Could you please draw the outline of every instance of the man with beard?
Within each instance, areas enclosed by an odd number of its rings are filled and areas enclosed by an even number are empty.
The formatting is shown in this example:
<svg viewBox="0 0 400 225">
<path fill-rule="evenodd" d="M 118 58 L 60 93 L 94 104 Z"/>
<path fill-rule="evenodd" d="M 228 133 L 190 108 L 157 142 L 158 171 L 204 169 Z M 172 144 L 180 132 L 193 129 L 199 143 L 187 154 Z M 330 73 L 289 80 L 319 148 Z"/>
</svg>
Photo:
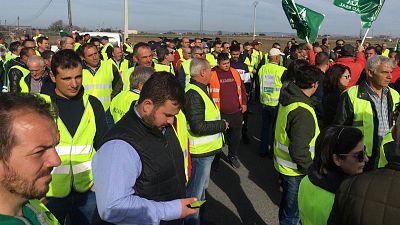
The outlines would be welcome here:
<svg viewBox="0 0 400 225">
<path fill-rule="evenodd" d="M 185 198 L 185 177 L 183 153 L 173 125 L 175 117 L 184 103 L 184 91 L 176 78 L 168 72 L 155 72 L 144 84 L 138 101 L 133 102 L 130 109 L 122 118 L 106 135 L 103 139 L 104 143 L 95 156 L 92 163 L 98 209 L 99 214 L 102 219 L 112 223 L 125 224 L 155 224 L 182 225 L 182 218 L 198 212 L 196 209 L 191 209 L 187 205 L 195 201 L 195 198 Z"/>
<path fill-rule="evenodd" d="M 60 165 L 60 158 L 57 153 L 55 147 L 59 142 L 59 133 L 50 112 L 50 106 L 41 99 L 32 95 L 22 94 L 18 93 L 10 94 L 5 94 L 0 95 L 0 138 L 0 195 L 2 200 L 0 202 L 0 224 L 21 224 L 60 225 L 55 218 L 38 199 L 44 197 L 49 188 L 49 184 L 52 178 L 51 174 L 52 168 Z"/>
</svg>

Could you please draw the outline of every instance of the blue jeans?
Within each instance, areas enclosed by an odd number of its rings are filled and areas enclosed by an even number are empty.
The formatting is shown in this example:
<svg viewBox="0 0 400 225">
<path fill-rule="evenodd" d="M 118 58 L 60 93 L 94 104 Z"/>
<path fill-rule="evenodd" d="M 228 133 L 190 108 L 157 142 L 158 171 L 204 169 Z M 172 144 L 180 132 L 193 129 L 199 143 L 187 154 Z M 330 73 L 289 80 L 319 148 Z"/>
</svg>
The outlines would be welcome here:
<svg viewBox="0 0 400 225">
<path fill-rule="evenodd" d="M 189 180 L 186 192 L 186 197 L 195 197 L 199 200 L 205 200 L 205 192 L 208 186 L 210 175 L 211 165 L 214 159 L 214 154 L 213 156 L 203 157 L 198 158 L 194 157 L 191 158 L 192 167 L 191 176 Z M 202 218 L 204 212 L 203 208 L 200 208 L 199 213 L 186 218 L 185 221 L 185 225 L 199 225 Z"/>
<path fill-rule="evenodd" d="M 75 191 L 71 190 L 71 193 L 67 196 L 63 198 L 48 197 L 48 203 L 46 206 L 53 214 L 56 217 L 60 224 L 64 224 L 65 218 L 69 214 L 71 220 L 71 224 L 76 225 L 91 225 L 94 212 L 96 206 L 96 202 L 95 193 L 90 190 L 84 193 L 79 193 Z"/>
<path fill-rule="evenodd" d="M 281 181 L 282 181 L 281 185 L 283 190 L 279 210 L 279 225 L 298 225 L 300 220 L 299 214 L 298 203 L 298 192 L 300 183 L 304 176 L 289 176 L 280 174 Z"/>
<path fill-rule="evenodd" d="M 274 134 L 278 108 L 278 106 L 270 106 L 262 105 L 262 125 L 261 136 L 260 153 L 267 153 L 272 159 L 273 155 Z"/>
</svg>

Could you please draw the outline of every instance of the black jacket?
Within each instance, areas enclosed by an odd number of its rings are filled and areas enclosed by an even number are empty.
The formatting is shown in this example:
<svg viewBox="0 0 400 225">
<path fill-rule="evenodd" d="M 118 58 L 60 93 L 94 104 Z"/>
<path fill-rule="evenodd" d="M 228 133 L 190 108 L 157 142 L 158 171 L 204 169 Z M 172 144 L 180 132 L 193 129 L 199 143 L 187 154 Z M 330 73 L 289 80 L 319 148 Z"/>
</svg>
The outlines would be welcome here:
<svg viewBox="0 0 400 225">
<path fill-rule="evenodd" d="M 117 139 L 122 140 L 128 143 L 135 149 L 139 156 L 142 164 L 142 170 L 134 185 L 135 195 L 150 200 L 157 201 L 170 201 L 176 199 L 180 199 L 185 197 L 185 186 L 186 180 L 185 178 L 183 154 L 179 142 L 173 129 L 171 126 L 167 126 L 163 132 L 157 128 L 151 127 L 144 122 L 136 113 L 134 109 L 135 101 L 131 106 L 128 112 L 106 135 L 104 139 L 104 143 L 108 141 Z M 182 219 L 170 221 L 162 221 L 160 225 L 175 225 L 182 224 Z"/>
<path fill-rule="evenodd" d="M 186 91 L 186 101 L 184 109 L 184 112 L 186 116 L 188 124 L 190 125 L 191 132 L 195 134 L 200 136 L 211 135 L 225 131 L 226 127 L 224 120 L 212 121 L 205 121 L 205 104 L 202 98 L 199 93 L 193 90 Z M 191 79 L 189 83 L 196 85 L 205 92 L 212 101 L 212 99 L 207 90 L 207 86 L 196 81 Z M 200 157 L 215 154 L 217 152 L 211 152 L 204 155 L 191 155 L 194 157 Z"/>
<path fill-rule="evenodd" d="M 367 83 L 365 82 L 359 85 L 357 96 L 358 98 L 369 101 L 371 105 L 373 113 L 374 123 L 374 133 L 372 150 L 372 154 L 364 169 L 365 170 L 370 170 L 376 167 L 375 165 L 379 154 L 379 147 L 378 126 L 379 122 L 376 111 L 375 106 L 367 91 Z M 341 94 L 339 103 L 337 109 L 334 124 L 352 126 L 354 118 L 354 112 L 352 103 L 347 92 Z M 390 90 L 387 95 L 388 111 L 389 119 L 388 117 L 390 128 L 393 125 L 392 120 L 393 113 L 392 111 L 393 105 L 393 101 Z"/>
<path fill-rule="evenodd" d="M 290 140 L 289 151 L 290 156 L 294 163 L 296 163 L 299 171 L 304 174 L 307 174 L 307 172 L 312 163 L 311 154 L 309 150 L 309 144 L 315 135 L 316 126 L 315 125 L 315 121 L 311 113 L 307 109 L 300 107 L 290 112 L 287 117 L 286 131 L 289 139 Z M 290 82 L 285 88 L 281 89 L 280 97 L 279 101 L 282 106 L 287 106 L 293 103 L 298 102 L 302 102 L 314 108 L 317 102 L 311 98 L 305 95 L 300 88 L 296 86 L 293 82 Z"/>
<path fill-rule="evenodd" d="M 322 101 L 323 108 L 324 112 L 324 116 L 323 123 L 324 127 L 327 127 L 333 124 L 338 105 L 340 98 L 341 93 L 338 91 L 334 92 L 324 93 Z"/>
<path fill-rule="evenodd" d="M 13 68 L 8 71 L 8 76 L 10 88 L 9 87 L 9 92 L 13 93 L 17 93 L 21 92 L 21 88 L 19 84 L 19 83 L 23 76 L 23 72 L 18 69 Z M 17 65 L 22 67 L 28 69 L 27 65 L 18 57 L 17 58 L 10 61 L 9 68 L 10 68 Z"/>
</svg>

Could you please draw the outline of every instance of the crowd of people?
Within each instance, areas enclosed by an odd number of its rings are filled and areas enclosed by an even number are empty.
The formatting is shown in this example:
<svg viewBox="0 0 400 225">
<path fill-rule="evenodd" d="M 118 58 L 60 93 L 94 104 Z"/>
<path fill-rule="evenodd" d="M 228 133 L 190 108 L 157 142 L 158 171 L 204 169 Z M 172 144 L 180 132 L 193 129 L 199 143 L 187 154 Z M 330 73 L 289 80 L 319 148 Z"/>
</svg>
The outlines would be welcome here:
<svg viewBox="0 0 400 225">
<path fill-rule="evenodd" d="M 218 172 L 224 145 L 229 149 L 225 160 L 235 169 L 241 168 L 239 148 L 241 142 L 246 145 L 252 141 L 248 134 L 248 117 L 258 115 L 249 113 L 249 101 L 261 107 L 261 121 L 259 157 L 273 159 L 282 194 L 279 209 L 279 225 L 354 224 L 396 224 L 400 214 L 400 201 L 396 190 L 400 187 L 400 131 L 397 125 L 400 109 L 400 54 L 395 49 L 389 50 L 386 43 L 375 45 L 357 40 L 354 46 L 339 38 L 332 47 L 326 37 L 320 43 L 298 43 L 293 37 L 283 49 L 279 43 L 274 43 L 265 54 L 261 50 L 262 43 L 258 40 L 242 43 L 234 40 L 230 43 L 216 39 L 186 38 L 133 43 L 131 38 L 127 38 L 121 47 L 110 42 L 108 37 L 94 37 L 77 33 L 65 34 L 59 39 L 57 52 L 49 51 L 49 38 L 37 31 L 33 39 L 24 33 L 19 39 L 13 33 L 10 43 L 5 43 L 5 36 L 0 36 L 0 81 L 3 92 L 0 97 L 0 224 L 68 224 L 79 225 L 102 224 L 161 224 L 192 225 L 209 224 L 204 219 L 204 202 L 211 171 Z"/>
</svg>

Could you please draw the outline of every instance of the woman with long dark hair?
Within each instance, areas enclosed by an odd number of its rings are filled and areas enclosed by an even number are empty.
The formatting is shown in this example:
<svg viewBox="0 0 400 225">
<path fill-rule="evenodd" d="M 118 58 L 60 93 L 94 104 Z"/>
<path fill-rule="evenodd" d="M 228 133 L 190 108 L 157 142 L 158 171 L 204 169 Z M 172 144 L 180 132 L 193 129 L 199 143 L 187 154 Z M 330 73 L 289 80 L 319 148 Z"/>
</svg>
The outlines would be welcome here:
<svg viewBox="0 0 400 225">
<path fill-rule="evenodd" d="M 316 141 L 315 154 L 312 165 L 307 176 L 302 180 L 299 189 L 298 200 L 301 222 L 302 225 L 322 225 L 327 223 L 334 200 L 335 193 L 343 180 L 350 176 L 362 173 L 366 162 L 368 162 L 368 158 L 365 151 L 365 147 L 363 141 L 363 135 L 359 129 L 351 127 L 341 126 L 333 126 L 325 129 L 321 132 Z"/>
<path fill-rule="evenodd" d="M 350 68 L 344 65 L 340 64 L 335 64 L 328 69 L 324 78 L 323 83 L 323 88 L 324 94 L 322 102 L 324 110 L 324 128 L 332 124 L 335 116 L 339 101 L 341 93 L 346 89 L 346 87 L 350 81 L 350 72 L 351 74 Z"/>
</svg>

